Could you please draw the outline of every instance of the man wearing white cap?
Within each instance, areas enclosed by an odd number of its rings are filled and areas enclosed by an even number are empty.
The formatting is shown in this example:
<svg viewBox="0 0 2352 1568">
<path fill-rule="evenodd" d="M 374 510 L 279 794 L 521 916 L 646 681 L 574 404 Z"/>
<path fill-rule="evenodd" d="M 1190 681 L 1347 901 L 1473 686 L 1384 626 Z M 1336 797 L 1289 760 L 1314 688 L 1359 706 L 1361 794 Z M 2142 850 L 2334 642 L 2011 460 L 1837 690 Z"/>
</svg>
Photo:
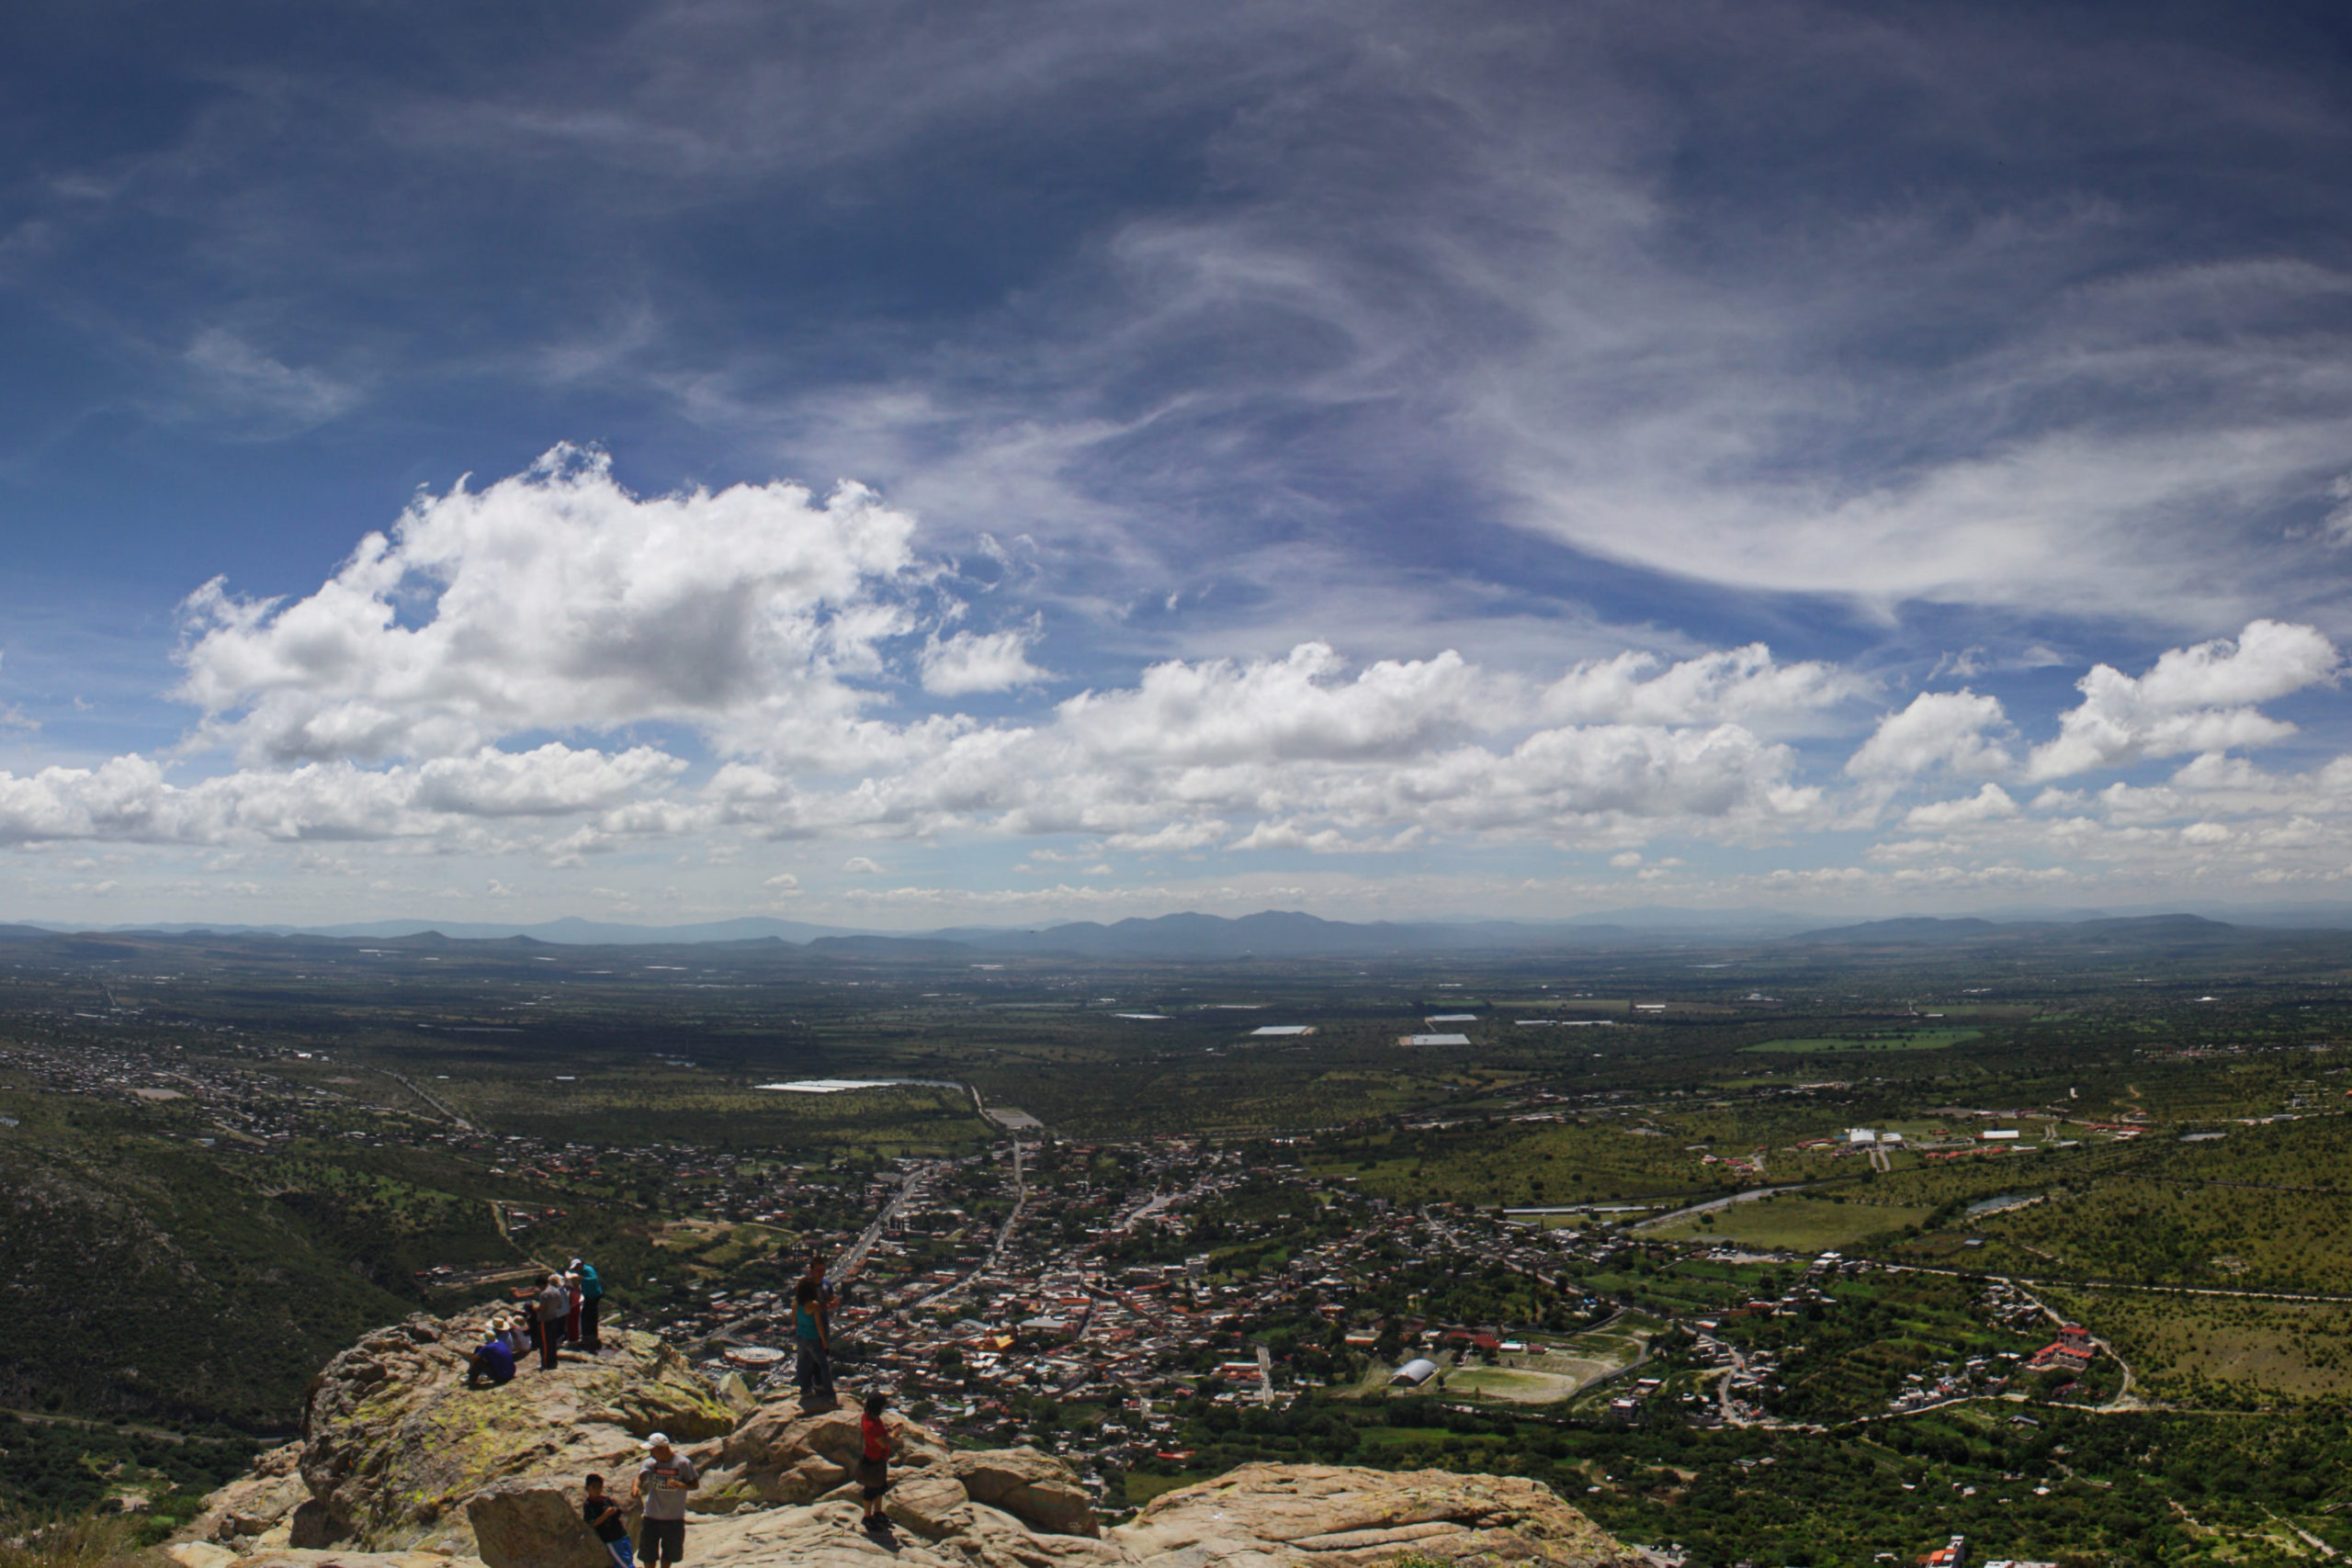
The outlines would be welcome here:
<svg viewBox="0 0 2352 1568">
<path fill-rule="evenodd" d="M 692 1461 L 675 1451 L 665 1433 L 654 1432 L 645 1441 L 647 1455 L 632 1485 L 632 1495 L 642 1506 L 639 1555 L 642 1568 L 669 1568 L 682 1561 L 686 1499 L 699 1482 Z"/>
</svg>

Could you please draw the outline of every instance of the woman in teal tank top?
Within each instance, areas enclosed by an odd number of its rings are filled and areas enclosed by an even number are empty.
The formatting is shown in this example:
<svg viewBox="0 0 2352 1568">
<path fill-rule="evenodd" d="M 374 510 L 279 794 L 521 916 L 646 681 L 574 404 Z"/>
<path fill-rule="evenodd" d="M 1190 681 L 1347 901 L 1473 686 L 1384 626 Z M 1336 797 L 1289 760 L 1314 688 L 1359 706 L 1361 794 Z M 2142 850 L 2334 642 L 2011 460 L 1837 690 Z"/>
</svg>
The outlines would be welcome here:
<svg viewBox="0 0 2352 1568">
<path fill-rule="evenodd" d="M 830 1368 L 830 1350 L 817 1289 L 813 1281 L 803 1279 L 795 1289 L 794 1326 L 797 1351 L 796 1380 L 799 1387 L 804 1408 L 813 1402 L 832 1403 L 836 1397 Z"/>
</svg>

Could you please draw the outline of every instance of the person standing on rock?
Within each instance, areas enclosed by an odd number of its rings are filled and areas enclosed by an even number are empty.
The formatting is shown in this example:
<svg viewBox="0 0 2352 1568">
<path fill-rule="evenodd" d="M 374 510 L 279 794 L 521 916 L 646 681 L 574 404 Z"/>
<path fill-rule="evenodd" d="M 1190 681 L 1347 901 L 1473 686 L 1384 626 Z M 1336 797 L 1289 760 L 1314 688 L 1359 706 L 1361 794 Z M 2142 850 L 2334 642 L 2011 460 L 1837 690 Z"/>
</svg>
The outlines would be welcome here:
<svg viewBox="0 0 2352 1568">
<path fill-rule="evenodd" d="M 582 1348 L 593 1355 L 601 1352 L 599 1326 L 601 1301 L 604 1291 L 601 1280 L 594 1267 L 580 1258 L 573 1258 L 570 1268 L 580 1282 L 581 1303 L 579 1324 Z"/>
<path fill-rule="evenodd" d="M 558 1367 L 558 1353 L 570 1307 L 570 1295 L 560 1274 L 549 1273 L 536 1301 L 536 1315 L 542 1371 L 552 1371 Z"/>
<path fill-rule="evenodd" d="M 576 1344 L 580 1341 L 583 1298 L 582 1281 L 578 1272 L 579 1261 L 575 1258 L 564 1277 L 568 1305 L 564 1337 L 567 1343 Z"/>
<path fill-rule="evenodd" d="M 642 1509 L 639 1548 L 643 1568 L 669 1568 L 682 1561 L 686 1499 L 699 1481 L 692 1461 L 675 1451 L 666 1435 L 657 1431 L 646 1439 L 647 1455 L 633 1484 L 632 1495 Z"/>
<path fill-rule="evenodd" d="M 822 1253 L 812 1256 L 805 1278 L 815 1289 L 819 1311 L 830 1345 L 831 1330 L 831 1314 L 840 1300 L 840 1292 L 828 1280 L 829 1260 Z"/>
<path fill-rule="evenodd" d="M 885 1394 L 876 1391 L 865 1397 L 860 1424 L 862 1450 L 856 1472 L 864 1502 L 864 1527 L 869 1530 L 887 1531 L 890 1526 L 884 1511 L 884 1497 L 889 1486 L 888 1461 L 898 1448 L 898 1438 L 882 1419 L 888 1403 Z"/>
<path fill-rule="evenodd" d="M 797 1354 L 796 1375 L 804 1410 L 820 1402 L 831 1404 L 836 1398 L 830 1365 L 830 1343 L 819 1283 L 806 1277 L 795 1286 L 794 1329 Z"/>
</svg>

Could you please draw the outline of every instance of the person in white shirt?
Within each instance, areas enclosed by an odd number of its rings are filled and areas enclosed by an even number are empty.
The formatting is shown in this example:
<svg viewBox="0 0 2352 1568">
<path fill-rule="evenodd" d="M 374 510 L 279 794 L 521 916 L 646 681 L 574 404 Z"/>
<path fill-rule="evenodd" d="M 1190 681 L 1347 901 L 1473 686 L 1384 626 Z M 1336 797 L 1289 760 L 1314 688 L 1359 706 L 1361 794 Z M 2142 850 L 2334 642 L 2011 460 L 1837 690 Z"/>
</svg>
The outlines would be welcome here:
<svg viewBox="0 0 2352 1568">
<path fill-rule="evenodd" d="M 642 1568 L 669 1568 L 682 1561 L 686 1499 L 699 1481 L 692 1461 L 675 1451 L 665 1433 L 654 1432 L 645 1441 L 647 1455 L 632 1485 L 632 1495 L 642 1509 L 639 1550 Z"/>
</svg>

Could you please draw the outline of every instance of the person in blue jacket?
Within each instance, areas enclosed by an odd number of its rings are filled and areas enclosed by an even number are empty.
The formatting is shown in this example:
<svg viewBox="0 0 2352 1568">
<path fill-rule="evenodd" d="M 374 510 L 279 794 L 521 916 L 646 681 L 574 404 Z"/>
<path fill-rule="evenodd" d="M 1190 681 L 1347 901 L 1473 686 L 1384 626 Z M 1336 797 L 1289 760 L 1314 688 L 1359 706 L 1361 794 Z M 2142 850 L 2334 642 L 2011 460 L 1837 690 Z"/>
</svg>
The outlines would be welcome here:
<svg viewBox="0 0 2352 1568">
<path fill-rule="evenodd" d="M 482 1386 L 485 1382 L 493 1386 L 506 1384 L 515 1376 L 515 1365 L 513 1352 L 503 1337 L 493 1329 L 481 1345 L 469 1353 L 467 1386 L 471 1389 Z"/>
</svg>

